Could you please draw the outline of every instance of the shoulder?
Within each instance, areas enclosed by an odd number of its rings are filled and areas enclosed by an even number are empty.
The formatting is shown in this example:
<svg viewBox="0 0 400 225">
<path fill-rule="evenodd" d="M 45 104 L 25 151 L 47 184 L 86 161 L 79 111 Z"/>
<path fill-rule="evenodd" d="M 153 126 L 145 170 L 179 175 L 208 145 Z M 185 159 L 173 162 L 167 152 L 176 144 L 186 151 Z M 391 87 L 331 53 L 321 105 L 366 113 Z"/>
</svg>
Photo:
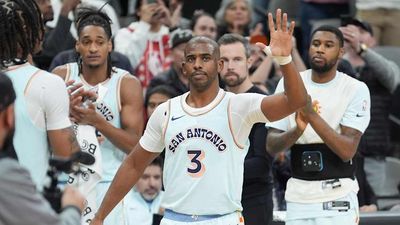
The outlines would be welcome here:
<svg viewBox="0 0 400 225">
<path fill-rule="evenodd" d="M 30 176 L 28 171 L 21 166 L 19 164 L 16 160 L 8 158 L 4 158 L 0 160 L 0 183 L 7 182 L 9 182 L 19 180 L 25 180 L 30 179 Z"/>
<path fill-rule="evenodd" d="M 51 73 L 52 73 L 58 76 L 63 80 L 65 80 L 66 77 L 68 72 L 68 64 L 63 64 L 65 65 L 58 66 L 51 71 Z"/>
<path fill-rule="evenodd" d="M 360 90 L 368 91 L 368 89 L 367 85 L 363 82 L 352 77 L 344 73 L 340 72 L 338 72 L 338 74 L 340 77 L 341 86 L 342 85 L 346 85 L 348 89 L 349 88 Z"/>
</svg>

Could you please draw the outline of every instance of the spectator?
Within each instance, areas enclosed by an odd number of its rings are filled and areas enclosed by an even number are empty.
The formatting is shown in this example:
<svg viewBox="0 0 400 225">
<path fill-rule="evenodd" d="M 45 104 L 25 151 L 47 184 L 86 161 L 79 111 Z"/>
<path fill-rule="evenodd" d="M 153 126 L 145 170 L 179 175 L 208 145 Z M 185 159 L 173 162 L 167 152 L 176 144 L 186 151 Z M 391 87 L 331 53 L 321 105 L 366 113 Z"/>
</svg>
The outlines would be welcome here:
<svg viewBox="0 0 400 225">
<path fill-rule="evenodd" d="M 170 69 L 157 75 L 157 76 L 152 79 L 148 87 L 148 91 L 155 87 L 162 84 L 165 85 L 170 86 L 174 91 L 180 95 L 188 91 L 189 90 L 188 85 L 188 80 L 186 76 L 182 72 L 182 66 L 184 51 L 186 44 L 192 37 L 192 32 L 189 30 L 183 30 L 177 29 L 171 33 L 170 44 L 172 49 L 171 51 L 172 65 Z"/>
<path fill-rule="evenodd" d="M 217 35 L 217 27 L 215 19 L 209 14 L 201 11 L 194 14 L 192 18 L 190 27 L 193 32 L 194 37 L 195 36 L 205 36 L 210 38 L 211 39 L 215 40 Z"/>
<path fill-rule="evenodd" d="M 252 6 L 250 0 L 223 0 L 220 8 L 216 14 L 216 19 L 218 26 L 218 35 L 219 37 L 226 33 L 235 33 L 239 34 L 243 36 L 250 36 L 250 28 L 252 16 Z"/>
<path fill-rule="evenodd" d="M 147 116 L 147 118 L 149 118 L 157 107 L 159 105 L 165 102 L 169 99 L 174 97 L 178 95 L 178 93 L 173 89 L 169 86 L 165 85 L 158 85 L 151 89 L 150 89 L 146 92 L 145 101 L 145 105 Z"/>
<path fill-rule="evenodd" d="M 355 76 L 360 80 L 367 84 L 371 94 L 371 121 L 360 142 L 359 151 L 364 157 L 365 163 L 364 167 L 368 181 L 377 195 L 385 194 L 381 190 L 386 181 L 386 166 L 385 157 L 390 155 L 390 138 L 389 119 L 388 117 L 392 94 L 400 82 L 400 69 L 395 63 L 387 59 L 370 49 L 375 46 L 376 42 L 373 36 L 373 31 L 370 25 L 364 21 L 353 19 L 346 26 L 340 27 L 345 39 L 345 46 L 346 52 L 345 57 L 355 69 L 359 73 Z"/>
<path fill-rule="evenodd" d="M 162 159 L 159 157 L 152 162 L 147 166 L 142 175 L 134 187 L 133 190 L 128 193 L 127 198 L 131 198 L 126 205 L 127 225 L 151 225 L 155 223 L 152 219 L 157 219 L 163 214 L 163 210 L 161 207 L 161 203 L 163 196 L 164 192 L 161 191 L 162 185 Z"/>
</svg>

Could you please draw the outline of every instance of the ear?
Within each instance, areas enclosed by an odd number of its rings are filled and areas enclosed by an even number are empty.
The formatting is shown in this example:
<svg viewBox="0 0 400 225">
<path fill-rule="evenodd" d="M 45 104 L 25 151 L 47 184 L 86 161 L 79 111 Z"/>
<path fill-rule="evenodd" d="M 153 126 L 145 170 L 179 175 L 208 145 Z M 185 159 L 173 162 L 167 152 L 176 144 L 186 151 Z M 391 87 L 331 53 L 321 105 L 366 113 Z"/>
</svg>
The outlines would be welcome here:
<svg viewBox="0 0 400 225">
<path fill-rule="evenodd" d="M 5 111 L 5 126 L 9 129 L 15 128 L 14 127 L 14 104 L 9 105 Z"/>
<path fill-rule="evenodd" d="M 186 78 L 187 76 L 187 71 L 185 67 L 186 63 L 184 62 L 182 62 L 182 66 L 181 69 L 182 73 Z"/>
<path fill-rule="evenodd" d="M 219 74 L 223 69 L 224 67 L 224 61 L 221 59 L 220 58 L 217 62 L 217 70 Z"/>
<path fill-rule="evenodd" d="M 76 40 L 75 47 L 76 52 L 79 53 L 80 53 L 79 50 L 79 45 L 80 47 L 79 40 Z"/>
<path fill-rule="evenodd" d="M 338 58 L 342 59 L 345 53 L 345 51 L 344 47 L 341 47 L 339 50 L 339 54 Z"/>
<path fill-rule="evenodd" d="M 112 45 L 111 37 L 110 40 L 108 42 L 108 52 L 110 53 L 111 52 L 113 48 L 113 43 Z"/>
<path fill-rule="evenodd" d="M 254 58 L 250 56 L 247 60 L 247 69 L 249 70 L 254 60 Z"/>
</svg>

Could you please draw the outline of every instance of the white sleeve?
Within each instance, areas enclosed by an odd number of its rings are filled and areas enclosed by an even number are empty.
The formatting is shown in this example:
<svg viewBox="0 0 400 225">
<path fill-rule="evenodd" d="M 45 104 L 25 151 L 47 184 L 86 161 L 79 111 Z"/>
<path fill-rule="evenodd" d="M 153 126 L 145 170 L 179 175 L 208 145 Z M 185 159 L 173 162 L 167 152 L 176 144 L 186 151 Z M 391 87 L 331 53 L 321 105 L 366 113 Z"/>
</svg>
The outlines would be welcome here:
<svg viewBox="0 0 400 225">
<path fill-rule="evenodd" d="M 72 125 L 69 118 L 69 97 L 67 91 L 66 86 L 64 82 L 60 77 L 53 75 L 49 75 L 47 81 L 46 79 L 45 87 L 41 100 L 45 114 L 46 124 L 46 130 L 56 130 L 63 129 Z"/>
<path fill-rule="evenodd" d="M 270 127 L 284 131 L 286 131 L 290 128 L 288 128 L 289 124 L 288 122 L 289 117 L 288 117 L 283 118 L 283 119 L 272 122 L 270 122 L 266 123 L 266 127 Z M 281 93 L 284 91 L 283 84 L 283 77 L 279 82 L 277 86 L 274 94 Z"/>
<path fill-rule="evenodd" d="M 268 122 L 268 120 L 263 113 L 261 109 L 261 103 L 263 99 L 266 95 L 259 94 L 255 93 L 245 93 L 232 96 L 230 100 L 230 106 L 231 110 L 230 114 L 231 120 L 230 120 L 232 127 L 233 134 L 241 145 L 247 140 L 249 134 L 252 127 L 255 123 L 264 123 Z"/>
<path fill-rule="evenodd" d="M 353 98 L 350 102 L 340 123 L 341 125 L 353 128 L 363 132 L 365 131 L 369 124 L 370 118 L 370 95 L 368 87 L 364 83 L 360 83 L 360 85 Z"/>
<path fill-rule="evenodd" d="M 168 102 L 165 102 L 157 107 L 149 119 L 146 127 L 144 133 L 139 142 L 142 148 L 150 152 L 156 152 L 161 153 L 165 147 L 164 139 L 163 134 L 163 129 L 166 125 L 168 117 Z"/>
<path fill-rule="evenodd" d="M 139 63 L 141 58 L 145 51 L 147 46 L 147 36 L 150 30 L 150 24 L 146 23 L 147 22 L 140 21 L 135 28 L 135 30 L 131 31 L 127 28 L 122 29 L 116 34 L 114 42 L 115 44 L 115 50 L 127 56 L 130 61 L 132 67 L 135 68 L 137 67 Z"/>
</svg>

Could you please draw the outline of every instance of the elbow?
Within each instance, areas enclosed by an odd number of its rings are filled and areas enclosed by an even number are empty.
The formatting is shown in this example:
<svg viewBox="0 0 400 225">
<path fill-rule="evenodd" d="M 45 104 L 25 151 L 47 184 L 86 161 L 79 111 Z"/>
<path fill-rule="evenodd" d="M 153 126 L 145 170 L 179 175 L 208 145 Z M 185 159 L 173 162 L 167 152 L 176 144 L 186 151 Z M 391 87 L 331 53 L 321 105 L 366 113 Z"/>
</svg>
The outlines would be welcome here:
<svg viewBox="0 0 400 225">
<path fill-rule="evenodd" d="M 290 106 L 291 104 L 291 109 L 292 111 L 296 111 L 301 108 L 305 107 L 307 103 L 307 95 L 305 92 L 305 94 L 297 96 L 291 103 Z"/>
<path fill-rule="evenodd" d="M 343 153 L 340 155 L 339 156 L 343 162 L 348 162 L 354 158 L 356 151 L 357 150 L 349 149 L 347 150 Z"/>
</svg>

